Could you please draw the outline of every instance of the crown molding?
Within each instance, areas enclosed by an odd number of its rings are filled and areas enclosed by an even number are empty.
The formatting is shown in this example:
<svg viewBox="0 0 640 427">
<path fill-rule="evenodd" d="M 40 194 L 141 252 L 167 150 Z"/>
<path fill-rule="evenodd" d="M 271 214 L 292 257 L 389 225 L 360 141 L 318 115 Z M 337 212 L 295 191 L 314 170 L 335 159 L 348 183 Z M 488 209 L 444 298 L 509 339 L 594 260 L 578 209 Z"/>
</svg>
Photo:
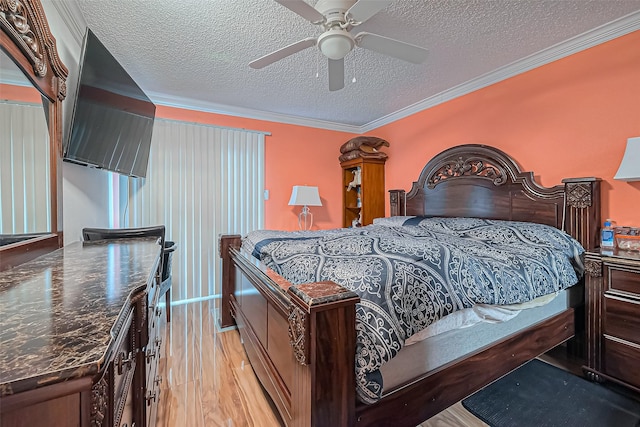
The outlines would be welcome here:
<svg viewBox="0 0 640 427">
<path fill-rule="evenodd" d="M 350 133 L 359 135 L 361 127 L 357 126 L 321 120 L 307 118 L 285 114 L 268 112 L 252 109 L 232 106 L 178 97 L 173 97 L 158 93 L 148 92 L 147 94 L 152 101 L 158 105 L 205 112 L 237 117 L 302 126 Z"/>
<path fill-rule="evenodd" d="M 491 85 L 587 49 L 612 40 L 640 29 L 640 11 L 638 11 L 555 45 L 454 87 L 439 93 L 407 107 L 368 123 L 360 127 L 360 133 L 366 133 L 388 124 Z"/>
<path fill-rule="evenodd" d="M 79 46 L 82 46 L 83 40 L 87 25 L 85 19 L 76 2 L 60 1 L 51 1 L 51 4 L 55 7 L 70 33 Z"/>
</svg>

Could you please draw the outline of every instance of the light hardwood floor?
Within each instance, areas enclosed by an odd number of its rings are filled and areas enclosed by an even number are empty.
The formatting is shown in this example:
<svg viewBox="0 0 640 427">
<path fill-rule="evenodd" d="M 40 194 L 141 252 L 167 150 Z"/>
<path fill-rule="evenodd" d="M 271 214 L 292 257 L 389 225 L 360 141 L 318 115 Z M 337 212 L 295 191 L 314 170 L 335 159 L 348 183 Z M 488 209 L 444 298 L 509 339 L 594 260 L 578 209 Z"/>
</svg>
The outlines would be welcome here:
<svg viewBox="0 0 640 427">
<path fill-rule="evenodd" d="M 281 425 L 279 420 L 257 380 L 247 359 L 236 331 L 219 332 L 215 326 L 213 311 L 213 302 L 205 301 L 171 306 L 171 322 L 164 327 L 165 341 L 165 357 L 159 361 L 163 381 L 157 423 L 158 427 L 187 427 L 214 426 L 235 427 L 242 426 L 269 427 Z M 480 427 L 486 425 L 467 411 L 459 403 L 419 425 L 422 427 Z"/>
</svg>

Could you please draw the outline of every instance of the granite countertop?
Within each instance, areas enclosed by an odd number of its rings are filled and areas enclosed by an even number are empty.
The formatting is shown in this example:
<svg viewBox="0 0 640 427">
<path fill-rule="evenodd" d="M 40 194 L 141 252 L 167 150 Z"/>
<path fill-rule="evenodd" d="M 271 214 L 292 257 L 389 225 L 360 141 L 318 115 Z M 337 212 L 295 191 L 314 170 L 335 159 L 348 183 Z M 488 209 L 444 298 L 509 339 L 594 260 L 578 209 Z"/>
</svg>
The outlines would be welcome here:
<svg viewBox="0 0 640 427">
<path fill-rule="evenodd" d="M 77 242 L 9 270 L 0 273 L 0 397 L 50 384 L 97 373 L 103 370 L 104 359 L 113 343 L 112 329 L 133 295 L 145 288 L 159 260 L 160 246 L 154 238 L 112 240 L 86 244 Z"/>
</svg>

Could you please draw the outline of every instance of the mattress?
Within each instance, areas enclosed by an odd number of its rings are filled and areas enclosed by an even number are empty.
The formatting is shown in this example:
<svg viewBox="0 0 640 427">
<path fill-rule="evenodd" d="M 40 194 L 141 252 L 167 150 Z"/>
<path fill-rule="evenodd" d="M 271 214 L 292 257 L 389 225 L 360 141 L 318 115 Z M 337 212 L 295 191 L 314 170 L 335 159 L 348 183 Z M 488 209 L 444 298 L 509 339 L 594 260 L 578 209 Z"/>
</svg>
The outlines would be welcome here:
<svg viewBox="0 0 640 427">
<path fill-rule="evenodd" d="M 481 322 L 494 323 L 498 323 L 507 321 L 518 315 L 522 310 L 545 305 L 557 297 L 559 293 L 554 293 L 539 297 L 524 303 L 496 306 L 498 305 L 477 304 L 472 307 L 460 310 L 452 313 L 438 320 L 405 340 L 405 346 L 414 344 L 429 337 L 444 333 L 450 330 L 459 329 L 469 327 Z"/>
<path fill-rule="evenodd" d="M 501 322 L 481 322 L 469 327 L 458 328 L 432 336 L 406 346 L 392 359 L 381 366 L 380 370 L 383 380 L 383 396 L 397 388 L 410 383 L 415 378 L 464 356 L 468 355 L 479 349 L 497 342 L 510 335 L 524 329 L 536 323 L 554 316 L 570 307 L 575 307 L 582 304 L 584 300 L 584 287 L 580 284 L 562 291 L 551 301 L 541 306 L 523 309 L 515 316 L 509 320 Z"/>
</svg>

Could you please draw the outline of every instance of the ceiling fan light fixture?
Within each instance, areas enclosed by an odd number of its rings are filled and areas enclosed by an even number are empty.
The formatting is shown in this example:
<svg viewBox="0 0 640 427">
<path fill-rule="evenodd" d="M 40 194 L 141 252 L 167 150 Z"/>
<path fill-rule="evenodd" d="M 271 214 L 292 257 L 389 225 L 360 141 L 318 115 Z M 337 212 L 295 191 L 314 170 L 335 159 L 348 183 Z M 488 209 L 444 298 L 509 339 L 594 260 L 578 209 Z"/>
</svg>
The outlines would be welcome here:
<svg viewBox="0 0 640 427">
<path fill-rule="evenodd" d="M 343 29 L 334 28 L 327 31 L 319 36 L 317 43 L 322 53 L 330 59 L 337 60 L 342 59 L 352 50 L 355 45 L 355 41 L 349 32 Z"/>
</svg>

